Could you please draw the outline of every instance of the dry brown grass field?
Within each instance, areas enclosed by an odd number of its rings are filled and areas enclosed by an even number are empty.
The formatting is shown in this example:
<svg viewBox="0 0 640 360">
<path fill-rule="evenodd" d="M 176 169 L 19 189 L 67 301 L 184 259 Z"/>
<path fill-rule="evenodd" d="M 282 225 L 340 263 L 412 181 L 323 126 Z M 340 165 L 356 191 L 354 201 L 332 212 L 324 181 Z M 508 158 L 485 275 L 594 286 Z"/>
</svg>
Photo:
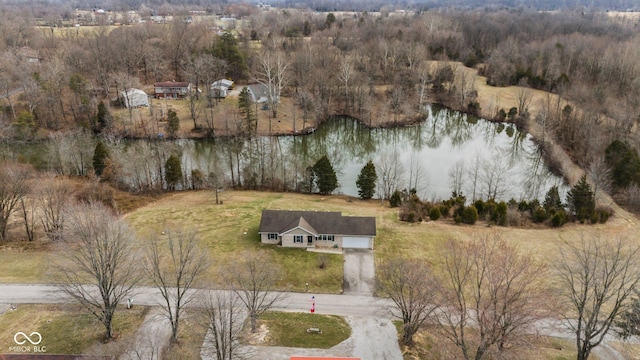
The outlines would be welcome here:
<svg viewBox="0 0 640 360">
<path fill-rule="evenodd" d="M 118 130 L 125 130 L 139 137 L 154 137 L 159 133 L 166 134 L 165 126 L 166 122 L 162 121 L 163 115 L 167 113 L 168 109 L 173 109 L 177 114 L 180 121 L 180 126 L 176 137 L 187 138 L 196 138 L 205 136 L 205 131 L 194 131 L 194 123 L 191 116 L 189 99 L 168 100 L 162 99 L 151 99 L 151 106 L 133 109 L 130 115 L 128 108 L 113 108 L 112 111 L 115 121 L 114 127 Z M 275 134 L 291 134 L 303 132 L 303 127 L 311 128 L 312 122 L 303 122 L 302 112 L 294 106 L 292 98 L 282 98 L 279 108 L 278 115 L 275 119 L 270 110 L 262 110 L 262 104 L 257 104 L 253 110 L 258 116 L 257 132 L 262 135 Z M 232 134 L 242 120 L 238 110 L 238 98 L 237 90 L 234 94 L 214 102 L 212 109 L 206 106 L 206 100 L 204 96 L 198 100 L 197 125 L 202 128 L 206 127 L 204 111 L 214 119 L 214 136 L 224 136 Z M 147 93 L 152 93 L 154 89 L 146 87 Z"/>
</svg>

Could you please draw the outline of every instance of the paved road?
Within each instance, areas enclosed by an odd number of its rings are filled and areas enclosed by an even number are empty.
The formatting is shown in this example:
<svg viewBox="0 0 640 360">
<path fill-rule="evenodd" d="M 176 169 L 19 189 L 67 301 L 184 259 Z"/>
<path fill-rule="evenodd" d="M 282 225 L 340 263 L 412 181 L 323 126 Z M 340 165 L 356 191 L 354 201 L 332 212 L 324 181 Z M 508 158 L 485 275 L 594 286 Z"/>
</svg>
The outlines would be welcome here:
<svg viewBox="0 0 640 360">
<path fill-rule="evenodd" d="M 299 293 L 287 293 L 287 297 L 273 310 L 281 311 L 304 312 L 309 311 L 311 303 L 311 296 L 315 294 L 316 306 L 316 313 L 338 315 L 356 319 L 351 321 L 371 321 L 380 320 L 381 327 L 392 318 L 388 310 L 393 304 L 388 300 L 365 295 L 342 295 Z M 39 284 L 34 285 L 0 284 L 0 304 L 41 303 L 63 303 L 68 301 L 57 294 L 55 286 Z M 573 340 L 575 336 L 565 328 L 560 320 L 546 319 L 534 325 L 534 331 L 542 335 Z M 150 287 L 138 287 L 134 299 L 134 305 L 157 306 L 161 298 L 157 289 Z M 625 358 L 606 343 L 614 338 L 609 336 L 603 344 L 595 349 L 594 354 L 604 359 L 620 360 Z M 370 347 L 377 343 L 369 341 Z M 367 351 L 377 351 L 374 347 Z"/>
<path fill-rule="evenodd" d="M 322 314 L 331 314 L 345 316 L 360 316 L 365 317 L 369 316 L 380 317 L 380 309 L 390 306 L 390 302 L 384 300 L 362 295 L 342 295 L 299 293 L 287 293 L 287 297 L 276 310 L 281 311 L 305 312 L 310 310 L 310 299 L 313 294 L 316 298 L 316 312 Z M 0 284 L 0 303 L 10 304 L 31 303 L 63 303 L 68 301 L 56 292 L 55 286 L 39 284 L 35 285 Z M 158 290 L 152 287 L 138 287 L 134 296 L 134 305 L 140 305 L 155 306 L 160 304 L 159 299 L 161 299 Z M 385 316 L 390 319 L 390 314 Z"/>
</svg>

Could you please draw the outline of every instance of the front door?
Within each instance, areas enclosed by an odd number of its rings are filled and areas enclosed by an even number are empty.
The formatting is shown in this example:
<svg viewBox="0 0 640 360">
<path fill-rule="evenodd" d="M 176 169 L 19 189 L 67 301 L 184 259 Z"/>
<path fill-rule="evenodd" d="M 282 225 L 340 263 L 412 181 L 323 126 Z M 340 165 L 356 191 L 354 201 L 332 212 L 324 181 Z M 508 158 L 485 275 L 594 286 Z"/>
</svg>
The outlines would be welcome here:
<svg viewBox="0 0 640 360">
<path fill-rule="evenodd" d="M 314 236 L 310 235 L 308 237 L 308 245 L 311 245 L 313 242 L 313 237 Z"/>
</svg>

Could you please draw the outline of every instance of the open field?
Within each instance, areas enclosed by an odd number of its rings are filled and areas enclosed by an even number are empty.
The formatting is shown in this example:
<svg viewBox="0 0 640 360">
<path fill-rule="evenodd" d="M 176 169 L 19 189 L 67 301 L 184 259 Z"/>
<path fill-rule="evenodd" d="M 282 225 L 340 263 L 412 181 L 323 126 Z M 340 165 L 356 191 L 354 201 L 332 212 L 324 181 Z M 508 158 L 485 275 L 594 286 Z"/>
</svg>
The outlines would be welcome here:
<svg viewBox="0 0 640 360">
<path fill-rule="evenodd" d="M 346 215 L 375 216 L 377 223 L 377 236 L 375 242 L 375 257 L 377 261 L 395 256 L 419 258 L 435 262 L 440 258 L 439 250 L 448 238 L 468 240 L 497 231 L 523 251 L 531 252 L 538 259 L 552 264 L 557 255 L 558 246 L 566 242 L 573 242 L 592 232 L 599 232 L 611 238 L 621 236 L 637 242 L 638 225 L 637 218 L 627 213 L 617 213 L 605 224 L 590 225 L 568 224 L 560 228 L 535 227 L 525 228 L 489 227 L 481 223 L 471 226 L 454 224 L 449 220 L 430 221 L 417 224 L 404 223 L 397 220 L 397 210 L 382 206 L 375 200 L 365 201 L 345 196 L 327 196 L 249 191 L 229 191 L 220 193 L 223 204 L 215 205 L 215 193 L 210 191 L 191 191 L 167 195 L 126 215 L 126 219 L 138 234 L 137 247 L 141 250 L 151 234 L 158 234 L 165 228 L 181 227 L 196 231 L 200 237 L 201 245 L 211 256 L 213 264 L 206 277 L 208 282 L 214 284 L 219 280 L 218 271 L 239 258 L 244 251 L 264 251 L 285 269 L 280 287 L 296 291 L 303 291 L 306 281 L 311 285 L 309 291 L 335 293 L 341 291 L 342 277 L 342 255 L 329 255 L 327 267 L 321 270 L 317 266 L 318 254 L 300 249 L 290 249 L 260 244 L 257 232 L 262 209 L 300 209 L 324 211 L 341 211 Z M 46 246 L 5 247 L 0 250 L 0 282 L 24 283 L 50 282 L 47 265 L 55 259 L 55 251 Z"/>
<path fill-rule="evenodd" d="M 14 335 L 18 332 L 29 334 L 36 331 L 42 335 L 42 342 L 38 345 L 48 353 L 59 354 L 73 354 L 90 353 L 99 354 L 108 346 L 111 353 L 119 351 L 108 344 L 103 344 L 104 327 L 94 316 L 75 305 L 20 305 L 16 308 L 0 315 L 0 353 L 14 353 L 9 350 L 9 346 L 14 346 Z M 147 309 L 143 307 L 136 307 L 129 310 L 117 311 L 114 320 L 113 327 L 116 338 L 125 339 L 131 335 L 144 319 Z M 125 345 L 125 341 L 119 341 L 119 346 Z M 30 345 L 27 341 L 26 345 Z"/>
<path fill-rule="evenodd" d="M 163 114 L 167 113 L 168 109 L 173 109 L 177 114 L 180 121 L 180 128 L 176 136 L 184 138 L 195 138 L 205 136 L 205 131 L 194 132 L 194 123 L 191 116 L 189 99 L 151 99 L 149 108 L 145 107 L 133 109 L 130 116 L 128 108 L 112 108 L 112 114 L 115 120 L 115 128 L 119 130 L 126 130 L 138 136 L 150 136 L 154 137 L 159 133 L 166 134 L 165 128 L 166 122 L 161 121 Z M 273 134 L 290 134 L 302 132 L 304 127 L 308 128 L 313 125 L 310 121 L 304 122 L 301 111 L 294 105 L 293 99 L 283 97 L 278 108 L 278 116 L 273 119 L 271 110 L 262 110 L 262 104 L 255 104 L 254 112 L 258 118 L 257 132 L 264 135 Z M 242 86 L 238 85 L 232 94 L 223 99 L 213 100 L 213 108 L 208 108 L 206 97 L 202 96 L 197 101 L 197 123 L 200 128 L 206 127 L 205 118 L 211 116 L 214 120 L 214 132 L 216 136 L 233 134 L 241 120 L 238 108 L 238 93 Z M 153 93 L 153 86 L 147 86 L 144 90 L 148 93 Z"/>
</svg>

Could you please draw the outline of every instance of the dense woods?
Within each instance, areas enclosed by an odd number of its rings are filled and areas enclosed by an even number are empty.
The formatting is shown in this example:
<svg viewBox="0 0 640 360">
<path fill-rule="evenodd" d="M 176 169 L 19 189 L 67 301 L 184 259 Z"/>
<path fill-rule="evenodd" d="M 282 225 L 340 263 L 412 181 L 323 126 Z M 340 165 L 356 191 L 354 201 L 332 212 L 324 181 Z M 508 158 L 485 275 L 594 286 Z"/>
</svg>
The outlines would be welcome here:
<svg viewBox="0 0 640 360">
<path fill-rule="evenodd" d="M 128 17 L 120 18 L 120 26 L 113 26 L 99 16 L 91 17 L 99 26 L 63 28 L 82 19 L 66 6 L 56 7 L 44 5 L 28 8 L 6 6 L 0 15 L 0 94 L 3 106 L 0 115 L 0 139 L 9 143 L 51 138 L 47 158 L 25 159 L 41 170 L 74 175 L 96 173 L 131 191 L 145 191 L 157 189 L 198 187 L 213 183 L 254 188 L 299 189 L 307 182 L 305 170 L 321 157 L 307 158 L 288 180 L 283 168 L 295 166 L 278 157 L 278 145 L 252 139 L 259 129 L 254 107 L 243 96 L 233 111 L 213 112 L 218 102 L 210 97 L 210 83 L 221 77 L 231 78 L 240 85 L 262 83 L 269 91 L 268 107 L 274 120 L 284 116 L 279 108 L 286 101 L 303 120 L 303 132 L 336 115 L 348 115 L 370 126 L 390 126 L 414 122 L 424 117 L 424 105 L 434 103 L 500 121 L 512 121 L 524 127 L 535 121 L 561 145 L 583 169 L 588 169 L 595 190 L 613 190 L 631 208 L 637 207 L 638 182 L 636 173 L 615 180 L 619 152 L 604 152 L 612 144 L 625 144 L 624 158 L 636 158 L 640 143 L 636 134 L 640 100 L 637 18 L 624 18 L 582 9 L 557 12 L 536 11 L 524 8 L 445 9 L 434 10 L 320 13 L 305 9 L 260 8 L 236 4 L 219 5 L 198 12 L 206 15 L 196 19 L 187 5 L 138 6 L 137 16 L 160 15 L 171 21 L 135 23 Z M 187 96 L 189 112 L 178 116 L 192 119 L 193 129 L 180 128 L 182 136 L 226 137 L 230 152 L 208 169 L 182 167 L 181 179 L 164 181 L 162 174 L 170 154 L 180 155 L 179 146 L 156 143 L 134 145 L 136 154 L 118 154 L 121 137 L 153 138 L 158 133 L 130 110 L 121 112 L 116 97 L 132 88 L 144 88 L 149 94 L 153 82 L 170 80 L 190 82 L 195 90 Z M 517 108 L 481 108 L 474 78 L 462 67 L 475 68 L 493 87 L 520 85 Z M 530 113 L 531 96 L 527 89 L 537 89 L 561 96 L 546 102 L 534 116 Z M 153 115 L 169 121 L 163 127 L 171 138 L 177 135 L 180 123 L 172 110 Z M 96 143 L 95 133 L 103 137 L 104 146 L 92 172 L 91 160 Z M 223 25 L 216 21 L 216 12 L 233 19 Z M 220 168 L 226 168 L 230 178 L 221 179 Z M 118 178 L 121 173 L 129 174 L 126 182 Z M 3 158 L 16 157 L 8 150 Z M 104 150 L 112 156 L 102 159 Z"/>
</svg>

